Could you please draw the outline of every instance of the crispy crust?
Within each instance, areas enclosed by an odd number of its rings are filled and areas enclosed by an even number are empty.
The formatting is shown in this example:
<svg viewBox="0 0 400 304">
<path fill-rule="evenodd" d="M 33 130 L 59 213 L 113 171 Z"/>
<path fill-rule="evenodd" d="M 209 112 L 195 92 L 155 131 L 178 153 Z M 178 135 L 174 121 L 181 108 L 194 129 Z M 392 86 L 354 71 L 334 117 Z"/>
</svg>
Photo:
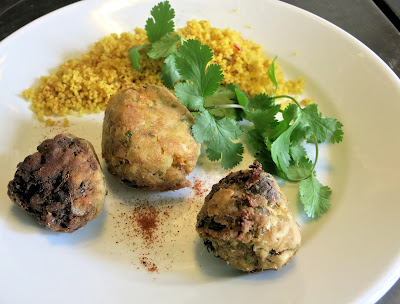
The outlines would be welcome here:
<svg viewBox="0 0 400 304">
<path fill-rule="evenodd" d="M 95 218 L 101 213 L 106 193 L 104 177 L 96 154 L 91 144 L 86 140 L 70 135 L 59 134 L 53 139 L 47 139 L 38 146 L 38 152 L 28 156 L 24 161 L 18 164 L 14 179 L 8 183 L 8 194 L 11 199 L 24 210 L 35 217 L 41 225 L 55 231 L 71 233 L 84 226 L 89 221 Z"/>
</svg>

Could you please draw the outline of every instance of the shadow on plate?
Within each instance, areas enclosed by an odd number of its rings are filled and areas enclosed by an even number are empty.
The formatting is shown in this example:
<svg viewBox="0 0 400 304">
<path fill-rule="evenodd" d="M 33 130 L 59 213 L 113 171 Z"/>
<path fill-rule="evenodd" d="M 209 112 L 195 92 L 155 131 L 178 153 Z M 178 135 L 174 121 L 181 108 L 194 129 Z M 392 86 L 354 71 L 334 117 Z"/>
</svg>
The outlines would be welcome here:
<svg viewBox="0 0 400 304">
<path fill-rule="evenodd" d="M 73 233 L 60 233 L 52 231 L 47 229 L 43 232 L 46 236 L 47 240 L 53 245 L 60 246 L 71 246 L 80 245 L 84 243 L 92 242 L 97 239 L 100 238 L 104 230 L 107 213 L 106 210 L 106 205 L 101 214 L 95 219 L 89 222 L 83 227 L 79 229 Z"/>
<path fill-rule="evenodd" d="M 12 230 L 24 234 L 39 234 L 45 237 L 52 245 L 63 246 L 72 246 L 91 241 L 101 236 L 104 225 L 106 214 L 105 210 L 95 219 L 89 222 L 83 227 L 72 233 L 63 233 L 51 231 L 44 226 L 38 224 L 37 220 L 32 216 L 24 211 L 14 203 L 10 209 L 10 218 L 12 218 L 9 223 Z"/>
<path fill-rule="evenodd" d="M 198 262 L 199 270 L 204 274 L 215 279 L 219 279 L 239 277 L 244 275 L 244 273 L 230 266 L 223 260 L 214 256 L 211 252 L 208 252 L 201 239 L 197 239 L 195 246 L 195 257 Z"/>
</svg>

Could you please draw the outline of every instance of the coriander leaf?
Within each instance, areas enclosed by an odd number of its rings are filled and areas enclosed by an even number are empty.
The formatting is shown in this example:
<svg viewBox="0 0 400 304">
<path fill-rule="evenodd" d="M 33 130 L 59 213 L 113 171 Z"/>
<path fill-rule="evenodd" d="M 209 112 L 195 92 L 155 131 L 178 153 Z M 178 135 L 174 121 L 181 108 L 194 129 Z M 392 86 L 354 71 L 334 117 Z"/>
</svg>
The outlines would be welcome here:
<svg viewBox="0 0 400 304">
<path fill-rule="evenodd" d="M 255 94 L 249 101 L 247 107 L 250 110 L 256 110 L 258 109 L 265 110 L 276 105 L 273 99 L 266 94 Z"/>
<path fill-rule="evenodd" d="M 342 123 L 333 118 L 328 118 L 324 117 L 322 118 L 322 122 L 328 129 L 328 126 L 332 126 L 331 128 L 332 132 L 327 134 L 327 140 L 332 143 L 338 143 L 342 141 L 343 139 L 343 134 L 344 134 L 342 129 L 343 125 Z"/>
<path fill-rule="evenodd" d="M 262 150 L 266 147 L 264 143 L 264 138 L 254 129 L 252 129 L 247 132 L 247 140 L 248 142 L 253 148 L 255 150 L 258 152 Z"/>
<path fill-rule="evenodd" d="M 151 12 L 152 18 L 151 17 L 147 19 L 145 28 L 147 32 L 148 40 L 153 43 L 159 40 L 166 34 L 174 31 L 174 24 L 173 19 L 175 15 L 174 9 L 171 8 L 169 1 L 165 1 L 159 3 L 152 8 Z"/>
<path fill-rule="evenodd" d="M 237 96 L 238 103 L 244 107 L 246 107 L 249 101 L 249 100 L 245 93 L 240 90 L 241 89 L 235 88 L 236 98 Z"/>
<path fill-rule="evenodd" d="M 342 139 L 343 131 L 341 130 L 342 124 L 335 119 L 323 117 L 321 117 L 321 113 L 318 110 L 316 104 L 311 104 L 303 109 L 302 111 L 312 131 L 316 137 L 319 142 L 323 142 L 327 140 L 333 143 L 336 142 L 340 142 Z"/>
<path fill-rule="evenodd" d="M 239 89 L 239 86 L 237 84 L 233 83 L 227 83 L 225 86 L 225 87 L 233 92 L 235 92 L 235 89 Z"/>
<path fill-rule="evenodd" d="M 296 128 L 292 133 L 291 138 L 291 143 L 293 146 L 296 145 L 301 145 L 311 137 L 312 135 L 311 129 L 304 119 L 302 119 Z M 314 143 L 314 140 L 311 140 L 312 143 Z"/>
<path fill-rule="evenodd" d="M 206 72 L 205 77 L 202 78 L 202 88 L 203 96 L 207 97 L 213 95 L 218 88 L 221 82 L 223 81 L 224 77 L 220 65 L 216 64 L 210 64 L 207 68 Z"/>
<path fill-rule="evenodd" d="M 216 131 L 216 135 L 221 135 L 226 138 L 228 138 L 234 140 L 238 139 L 243 133 L 243 132 L 240 126 L 236 124 L 236 123 L 233 119 L 227 118 L 222 118 L 224 119 L 216 120 L 216 125 L 217 127 Z"/>
<path fill-rule="evenodd" d="M 264 144 L 270 151 L 271 149 L 271 147 L 273 142 L 270 138 L 266 137 L 264 138 L 263 139 Z"/>
<path fill-rule="evenodd" d="M 199 115 L 195 117 L 195 123 L 192 127 L 193 135 L 197 142 L 202 143 L 204 143 L 210 140 L 211 140 L 215 133 L 216 125 L 214 117 L 207 111 L 204 111 Z"/>
<path fill-rule="evenodd" d="M 195 118 L 195 124 L 192 128 L 194 137 L 197 141 L 201 143 L 206 142 L 212 140 L 216 142 L 221 141 L 221 146 L 223 146 L 223 141 L 222 143 L 221 138 L 226 138 L 234 140 L 239 138 L 243 132 L 240 127 L 234 120 L 229 118 L 225 118 L 218 120 L 211 115 L 208 111 L 205 111 Z M 222 151 L 225 149 L 213 149 L 216 151 Z"/>
<path fill-rule="evenodd" d="M 230 104 L 237 103 L 231 100 L 235 98 L 235 93 L 231 90 L 230 89 L 223 86 L 220 86 L 215 92 L 212 96 L 207 97 L 205 100 L 204 106 L 206 107 Z M 219 108 L 215 109 L 208 110 L 208 111 L 215 116 L 220 117 L 229 117 L 235 119 L 236 119 L 236 109 L 232 108 Z"/>
<path fill-rule="evenodd" d="M 293 124 L 274 141 L 271 146 L 272 159 L 280 170 L 281 170 L 285 173 L 287 173 L 291 158 L 289 153 L 290 149 L 290 138 L 291 134 L 296 127 L 299 122 L 300 122 L 301 116 L 298 117 Z"/>
<path fill-rule="evenodd" d="M 172 33 L 168 33 L 161 37 L 161 39 L 153 43 L 147 53 L 149 57 L 153 59 L 157 59 L 167 57 L 172 54 L 177 52 L 177 42 L 180 40 L 180 36 L 177 35 Z"/>
<path fill-rule="evenodd" d="M 256 160 L 262 164 L 262 166 L 263 170 L 272 174 L 277 174 L 279 170 L 277 169 L 276 165 L 273 160 L 271 154 L 270 150 L 265 149 L 254 155 L 256 156 Z M 279 176 L 285 179 L 287 179 L 287 178 L 283 176 Z"/>
<path fill-rule="evenodd" d="M 293 142 L 292 140 L 290 147 L 290 155 L 292 159 L 292 160 L 296 162 L 303 158 L 307 156 L 307 153 L 304 147 L 300 144 L 293 144 Z M 293 133 L 292 134 L 293 136 Z"/>
<path fill-rule="evenodd" d="M 222 152 L 222 156 L 221 165 L 224 169 L 228 169 L 232 168 L 240 163 L 242 159 L 242 155 L 244 151 L 242 143 L 234 143 L 227 138 L 228 137 L 218 136 L 211 141 L 208 146 L 207 150 L 220 151 Z M 210 156 L 209 151 L 206 155 Z M 220 152 L 215 152 L 218 153 Z"/>
<path fill-rule="evenodd" d="M 220 85 L 220 83 L 223 79 L 223 75 L 219 65 L 212 64 L 208 66 L 207 71 L 206 69 L 207 65 L 212 58 L 213 54 L 211 48 L 207 45 L 201 45 L 200 41 L 189 39 L 179 47 L 179 52 L 176 58 L 176 67 L 183 79 L 190 81 L 193 83 L 203 97 L 207 97 L 212 95 L 217 90 Z"/>
<path fill-rule="evenodd" d="M 304 207 L 305 212 L 309 217 L 314 218 L 315 216 L 319 216 L 328 210 L 330 206 L 329 199 L 332 193 L 330 188 L 321 184 L 315 176 L 314 172 L 310 177 L 301 181 L 299 185 L 300 199 Z"/>
<path fill-rule="evenodd" d="M 179 101 L 181 103 L 191 111 L 203 111 L 205 110 L 203 106 L 204 104 L 204 100 L 197 90 L 192 84 L 188 83 L 180 83 L 175 86 L 175 94 Z"/>
<path fill-rule="evenodd" d="M 179 81 L 181 77 L 177 70 L 176 71 L 175 63 L 175 59 L 176 55 L 175 53 L 170 55 L 165 59 L 163 66 L 162 64 L 162 73 L 161 78 L 163 82 L 164 85 L 168 88 L 173 89 L 175 84 L 175 83 Z"/>
<path fill-rule="evenodd" d="M 191 39 L 190 39 L 185 42 L 179 47 L 179 52 L 176 61 L 177 67 L 184 79 L 192 81 L 196 87 L 201 87 L 201 74 L 204 74 L 207 65 L 209 61 L 211 61 L 213 54 L 211 48 L 207 45 L 202 45 L 200 41 Z"/>
<path fill-rule="evenodd" d="M 140 65 L 139 63 L 140 59 L 140 55 L 139 51 L 144 47 L 151 45 L 149 44 L 141 44 L 143 45 L 136 46 L 129 48 L 129 55 L 131 62 L 132 67 L 137 70 L 140 70 Z"/>
<path fill-rule="evenodd" d="M 256 131 L 264 137 L 270 137 L 274 133 L 274 129 L 278 126 L 278 122 L 275 117 L 279 110 L 279 105 L 274 106 L 268 109 L 264 110 L 259 109 L 254 111 L 246 111 L 246 118 L 254 124 Z"/>
<path fill-rule="evenodd" d="M 275 130 L 274 135 L 274 139 L 278 138 L 281 134 L 289 128 L 291 122 L 296 119 L 296 118 L 299 114 L 299 109 L 297 105 L 295 104 L 290 104 L 283 110 L 282 114 L 282 118 L 283 118 L 279 123 Z"/>
<path fill-rule="evenodd" d="M 275 76 L 275 61 L 277 58 L 277 56 L 276 55 L 272 62 L 269 68 L 267 73 L 269 78 L 275 86 L 275 91 L 274 91 L 273 95 L 275 94 L 278 88 L 278 83 Z"/>
<path fill-rule="evenodd" d="M 235 103 L 240 105 L 245 108 L 246 108 L 249 101 L 247 94 L 243 91 L 241 91 L 238 85 L 233 83 L 228 83 L 224 86 L 228 89 L 232 91 L 232 93 L 236 96 L 232 99 L 236 102 Z M 236 117 L 234 118 L 238 121 L 245 119 L 245 115 L 244 111 L 237 108 L 235 111 Z"/>
<path fill-rule="evenodd" d="M 282 114 L 283 120 L 289 125 L 291 121 L 295 119 L 298 115 L 300 110 L 298 106 L 295 104 L 290 104 L 283 110 Z"/>
<path fill-rule="evenodd" d="M 217 160 L 221 159 L 221 152 L 218 152 L 213 150 L 209 147 L 207 147 L 206 152 L 207 157 L 212 161 L 219 161 Z"/>
<path fill-rule="evenodd" d="M 287 177 L 291 180 L 302 180 L 309 177 L 312 171 L 313 164 L 310 160 L 305 157 L 304 157 L 299 160 L 299 162 L 295 164 L 288 167 Z"/>
<path fill-rule="evenodd" d="M 195 118 L 195 124 L 192 128 L 193 134 L 196 140 L 201 143 L 207 142 L 208 146 L 206 152 L 208 156 L 212 160 L 219 160 L 222 153 L 221 164 L 223 168 L 228 169 L 233 167 L 239 163 L 242 159 L 243 147 L 242 143 L 233 143 L 232 140 L 238 139 L 242 134 L 242 130 L 233 119 L 225 118 L 217 120 L 207 111 L 205 111 Z"/>
<path fill-rule="evenodd" d="M 272 160 L 271 151 L 267 147 L 265 143 L 265 139 L 254 129 L 252 129 L 247 132 L 247 143 L 255 150 L 250 152 L 254 155 L 256 160 L 262 164 L 263 170 L 272 174 L 276 174 L 277 170 L 276 165 Z"/>
</svg>

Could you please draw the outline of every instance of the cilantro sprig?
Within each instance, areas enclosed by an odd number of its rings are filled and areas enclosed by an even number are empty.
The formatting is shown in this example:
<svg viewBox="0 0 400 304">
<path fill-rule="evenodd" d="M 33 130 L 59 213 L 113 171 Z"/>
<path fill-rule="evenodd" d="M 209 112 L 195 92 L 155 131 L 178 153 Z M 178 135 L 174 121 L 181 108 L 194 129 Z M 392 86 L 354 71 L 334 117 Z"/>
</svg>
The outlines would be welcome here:
<svg viewBox="0 0 400 304">
<path fill-rule="evenodd" d="M 177 43 L 182 39 L 180 36 L 173 33 L 174 29 L 174 23 L 173 19 L 175 16 L 175 12 L 168 1 L 163 1 L 152 8 L 151 13 L 152 17 L 147 19 L 145 28 L 147 32 L 147 36 L 150 43 L 143 44 L 138 46 L 131 47 L 129 50 L 129 55 L 133 69 L 140 70 L 140 59 L 141 57 L 139 51 L 143 48 L 148 48 L 147 55 L 153 59 L 165 58 L 177 52 Z"/>
<path fill-rule="evenodd" d="M 328 186 L 324 186 L 317 180 L 315 168 L 318 160 L 318 144 L 325 142 L 337 143 L 343 140 L 342 124 L 335 119 L 325 117 L 319 112 L 316 104 L 312 104 L 302 108 L 295 98 L 287 95 L 277 96 L 273 95 L 259 94 L 248 100 L 245 111 L 247 120 L 253 122 L 254 127 L 247 133 L 248 141 L 253 148 L 256 158 L 262 163 L 265 170 L 272 172 L 286 180 L 294 182 L 300 182 L 299 186 L 300 198 L 306 213 L 309 217 L 319 216 L 328 210 L 330 206 L 329 200 L 332 192 Z M 313 142 L 315 147 L 315 158 L 313 162 L 309 159 L 304 145 L 308 142 Z M 267 72 L 275 87 L 275 93 L 278 85 L 275 76 L 275 58 Z M 289 99 L 293 102 L 282 111 L 276 101 L 282 98 Z M 283 116 L 281 121 L 276 120 L 279 112 Z"/>
<path fill-rule="evenodd" d="M 221 118 L 210 111 L 213 106 L 205 107 L 207 97 L 211 97 L 217 92 L 224 77 L 220 66 L 216 64 L 209 64 L 213 56 L 213 52 L 209 46 L 203 45 L 197 40 L 186 40 L 180 47 L 175 59 L 176 69 L 181 76 L 184 82 L 178 83 L 175 87 L 175 93 L 181 103 L 187 107 L 190 111 L 195 112 L 195 125 L 192 127 L 193 135 L 197 141 L 207 146 L 206 153 L 209 159 L 213 161 L 221 160 L 221 164 L 223 168 L 228 169 L 233 167 L 240 163 L 244 149 L 242 144 L 233 142 L 239 138 L 243 132 L 241 128 L 233 118 L 225 117 Z"/>
<path fill-rule="evenodd" d="M 140 50 L 148 47 L 147 54 L 152 59 L 166 58 L 162 67 L 162 79 L 165 86 L 174 90 L 178 100 L 190 110 L 195 117 L 195 123 L 192 127 L 192 132 L 195 139 L 206 147 L 206 155 L 212 161 L 221 160 L 222 168 L 229 169 L 240 163 L 244 149 L 243 144 L 238 141 L 244 133 L 239 123 L 242 119 L 252 123 L 252 127 L 245 134 L 256 159 L 262 163 L 264 170 L 292 182 L 299 182 L 299 196 L 305 212 L 310 217 L 318 217 L 330 208 L 329 200 L 332 193 L 331 189 L 318 181 L 315 170 L 319 154 L 319 144 L 324 142 L 339 143 L 343 138 L 342 124 L 334 118 L 325 117 L 320 113 L 315 103 L 302 108 L 293 96 L 285 95 L 276 96 L 278 85 L 275 75 L 275 57 L 267 72 L 270 79 L 275 86 L 273 95 L 259 94 L 250 98 L 235 84 L 221 85 L 224 78 L 220 65 L 210 63 L 213 57 L 213 53 L 210 47 L 195 40 L 185 40 L 174 33 L 174 19 L 175 14 L 168 1 L 164 1 L 155 6 L 151 12 L 152 18 L 147 19 L 146 26 L 149 43 L 133 47 L 129 51 L 133 68 L 139 69 Z M 314 143 L 315 151 L 315 160 L 310 160 L 305 148 L 306 143 Z M 288 99 L 293 102 L 285 108 L 281 109 L 279 99 Z"/>
</svg>

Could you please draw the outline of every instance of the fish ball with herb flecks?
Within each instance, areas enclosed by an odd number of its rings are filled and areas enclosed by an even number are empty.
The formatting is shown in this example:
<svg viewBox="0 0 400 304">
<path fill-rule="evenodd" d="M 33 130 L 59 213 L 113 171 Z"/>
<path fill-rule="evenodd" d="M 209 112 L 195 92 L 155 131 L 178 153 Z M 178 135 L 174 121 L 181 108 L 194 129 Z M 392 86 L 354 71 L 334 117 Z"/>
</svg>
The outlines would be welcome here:
<svg viewBox="0 0 400 304">
<path fill-rule="evenodd" d="M 259 163 L 255 162 L 249 169 L 231 173 L 213 186 L 211 191 L 206 198 L 203 206 L 197 217 L 197 230 L 205 245 L 209 250 L 232 266 L 244 271 L 253 272 L 271 269 L 276 270 L 289 263 L 300 247 L 301 239 L 299 228 L 297 224 L 293 219 L 287 207 L 287 200 L 272 175 L 265 173 Z"/>
<path fill-rule="evenodd" d="M 133 89 L 127 89 L 111 96 L 104 117 L 102 141 L 102 154 L 108 166 L 108 170 L 125 184 L 134 188 L 165 191 L 178 189 L 191 185 L 186 177 L 193 169 L 197 161 L 200 151 L 200 146 L 191 135 L 190 128 L 194 123 L 194 119 L 192 115 L 177 99 L 170 91 L 163 87 L 152 85 Z"/>
</svg>

